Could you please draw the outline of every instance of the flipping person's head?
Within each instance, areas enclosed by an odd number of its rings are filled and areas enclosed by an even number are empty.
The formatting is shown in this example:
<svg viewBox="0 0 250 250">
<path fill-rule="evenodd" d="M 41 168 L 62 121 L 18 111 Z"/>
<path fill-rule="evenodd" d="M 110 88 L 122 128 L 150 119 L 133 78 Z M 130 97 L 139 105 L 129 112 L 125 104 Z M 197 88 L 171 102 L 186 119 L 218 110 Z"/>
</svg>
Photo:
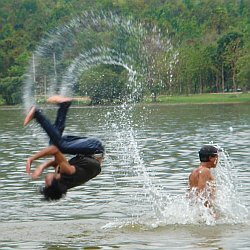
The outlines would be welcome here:
<svg viewBox="0 0 250 250">
<path fill-rule="evenodd" d="M 50 184 L 51 185 L 46 185 L 41 192 L 46 200 L 58 200 L 65 196 L 67 192 L 67 190 L 66 186 L 61 183 L 60 183 L 59 179 L 53 178 Z"/>
<path fill-rule="evenodd" d="M 211 145 L 204 145 L 199 151 L 199 157 L 201 162 L 208 162 L 212 159 L 210 158 L 216 158 L 217 160 L 218 156 L 218 149 L 215 147 Z M 216 162 L 217 164 L 217 161 Z"/>
</svg>

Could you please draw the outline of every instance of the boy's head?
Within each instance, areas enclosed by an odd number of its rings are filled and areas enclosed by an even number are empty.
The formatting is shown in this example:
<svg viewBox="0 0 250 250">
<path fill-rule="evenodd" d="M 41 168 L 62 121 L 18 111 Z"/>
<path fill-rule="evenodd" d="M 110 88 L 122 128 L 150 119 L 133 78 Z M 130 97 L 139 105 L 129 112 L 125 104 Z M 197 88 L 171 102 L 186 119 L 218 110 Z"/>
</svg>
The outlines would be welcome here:
<svg viewBox="0 0 250 250">
<path fill-rule="evenodd" d="M 65 196 L 67 192 L 67 190 L 66 186 L 61 183 L 60 182 L 58 179 L 54 178 L 49 186 L 45 186 L 41 192 L 41 194 L 43 194 L 45 199 L 48 200 L 58 200 Z"/>
<path fill-rule="evenodd" d="M 218 156 L 218 149 L 215 147 L 211 145 L 204 145 L 199 151 L 199 157 L 201 162 L 209 162 L 211 156 L 212 157 Z"/>
</svg>

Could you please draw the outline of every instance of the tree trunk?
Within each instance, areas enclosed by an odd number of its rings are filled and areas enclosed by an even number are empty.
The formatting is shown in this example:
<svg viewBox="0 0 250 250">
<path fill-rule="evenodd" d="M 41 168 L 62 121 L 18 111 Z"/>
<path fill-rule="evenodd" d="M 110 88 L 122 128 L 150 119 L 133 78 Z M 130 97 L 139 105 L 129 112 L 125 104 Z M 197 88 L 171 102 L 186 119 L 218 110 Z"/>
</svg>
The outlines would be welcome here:
<svg viewBox="0 0 250 250">
<path fill-rule="evenodd" d="M 222 62 L 221 69 L 221 77 L 222 91 L 224 93 L 225 86 L 224 77 L 224 67 Z"/>
<path fill-rule="evenodd" d="M 235 78 L 236 78 L 236 68 L 234 64 L 232 68 L 232 73 L 233 87 L 234 91 L 238 90 L 237 89 Z"/>
<path fill-rule="evenodd" d="M 199 77 L 200 79 L 200 94 L 204 93 L 203 92 L 203 85 L 201 73 Z"/>
<path fill-rule="evenodd" d="M 157 97 L 156 92 L 154 92 L 151 94 L 152 102 L 156 102 L 157 101 Z"/>
<path fill-rule="evenodd" d="M 217 73 L 216 76 L 216 86 L 217 94 L 220 90 L 219 81 L 219 77 Z"/>
</svg>

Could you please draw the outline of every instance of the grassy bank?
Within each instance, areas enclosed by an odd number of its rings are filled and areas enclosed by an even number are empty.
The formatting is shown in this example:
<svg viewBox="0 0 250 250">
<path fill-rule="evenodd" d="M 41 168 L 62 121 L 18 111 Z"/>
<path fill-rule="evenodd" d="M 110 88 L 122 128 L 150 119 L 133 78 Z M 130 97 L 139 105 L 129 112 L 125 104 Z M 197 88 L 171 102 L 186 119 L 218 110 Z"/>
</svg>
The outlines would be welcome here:
<svg viewBox="0 0 250 250">
<path fill-rule="evenodd" d="M 188 95 L 171 96 L 163 95 L 157 96 L 157 98 L 156 102 L 153 102 L 151 97 L 144 97 L 142 103 L 147 104 L 157 103 L 158 104 L 216 104 L 245 103 L 249 103 L 250 105 L 250 92 L 248 93 L 227 93 L 221 94 L 223 93 L 217 94 L 198 94 Z M 89 106 L 91 102 L 91 100 L 87 97 L 74 97 L 73 104 L 73 105 L 80 106 Z M 45 98 L 40 97 L 37 99 L 37 103 L 41 105 L 46 103 L 46 102 Z M 15 107 L 23 106 L 20 104 L 18 105 L 8 106 L 3 103 L 0 102 L 0 107 Z M 106 105 L 111 105 L 108 103 L 106 103 Z M 113 103 L 114 106 L 116 104 L 114 103 Z M 115 103 L 117 104 L 120 102 Z"/>
<path fill-rule="evenodd" d="M 199 104 L 228 103 L 250 103 L 250 93 L 222 93 L 218 94 L 196 94 L 185 96 L 171 96 L 161 95 L 157 97 L 156 103 L 167 104 Z M 152 98 L 147 96 L 144 100 L 145 103 L 152 103 Z"/>
</svg>

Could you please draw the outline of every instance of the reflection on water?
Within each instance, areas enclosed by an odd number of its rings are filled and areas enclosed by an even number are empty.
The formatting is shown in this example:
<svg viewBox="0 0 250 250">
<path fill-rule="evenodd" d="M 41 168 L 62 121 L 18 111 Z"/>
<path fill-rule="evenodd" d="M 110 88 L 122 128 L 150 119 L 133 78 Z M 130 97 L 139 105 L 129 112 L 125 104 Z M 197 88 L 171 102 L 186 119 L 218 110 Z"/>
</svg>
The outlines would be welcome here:
<svg viewBox="0 0 250 250">
<path fill-rule="evenodd" d="M 7 241 L 14 241 L 25 242 L 26 235 L 33 231 L 32 238 L 34 243 L 20 245 L 16 248 L 54 249 L 53 244 L 48 246 L 46 242 L 54 242 L 58 247 L 57 239 L 63 241 L 59 247 L 63 248 L 67 246 L 67 242 L 74 243 L 74 247 L 84 247 L 79 242 L 86 242 L 86 247 L 97 246 L 101 249 L 110 245 L 110 249 L 130 245 L 138 249 L 164 249 L 174 247 L 177 239 L 190 249 L 194 247 L 198 248 L 230 246 L 229 241 L 242 247 L 249 246 L 246 235 L 250 233 L 248 212 L 243 209 L 248 217 L 244 219 L 244 224 L 237 224 L 237 229 L 242 232 L 229 239 L 234 232 L 231 228 L 231 224 L 242 222 L 240 218 L 235 218 L 231 222 L 224 225 L 225 229 L 219 235 L 213 234 L 210 239 L 206 236 L 207 242 L 201 241 L 194 231 L 199 231 L 200 226 L 190 223 L 190 212 L 186 211 L 184 198 L 187 186 L 187 179 L 191 170 L 199 164 L 197 152 L 202 144 L 212 141 L 218 144 L 228 152 L 235 165 L 233 169 L 229 170 L 233 178 L 237 176 L 237 196 L 243 207 L 250 204 L 250 186 L 248 169 L 250 129 L 249 105 L 202 105 L 200 106 L 153 106 L 123 107 L 122 112 L 115 107 L 81 108 L 72 108 L 69 113 L 65 134 L 91 135 L 100 137 L 105 143 L 107 152 L 102 174 L 84 185 L 68 192 L 67 197 L 59 202 L 42 202 L 40 196 L 36 190 L 38 186 L 43 184 L 43 180 L 31 181 L 24 172 L 26 157 L 47 145 L 47 138 L 38 126 L 34 123 L 26 128 L 22 127 L 23 115 L 22 110 L 0 109 L 0 160 L 1 164 L 0 179 L 0 189 L 1 247 L 12 247 Z M 45 112 L 52 118 L 56 110 L 50 108 Z M 220 229 L 221 225 L 213 225 L 214 229 Z M 205 231 L 207 227 L 205 222 L 201 231 Z M 177 227 L 173 225 L 188 223 Z M 243 212 L 238 212 L 241 217 Z"/>
</svg>

